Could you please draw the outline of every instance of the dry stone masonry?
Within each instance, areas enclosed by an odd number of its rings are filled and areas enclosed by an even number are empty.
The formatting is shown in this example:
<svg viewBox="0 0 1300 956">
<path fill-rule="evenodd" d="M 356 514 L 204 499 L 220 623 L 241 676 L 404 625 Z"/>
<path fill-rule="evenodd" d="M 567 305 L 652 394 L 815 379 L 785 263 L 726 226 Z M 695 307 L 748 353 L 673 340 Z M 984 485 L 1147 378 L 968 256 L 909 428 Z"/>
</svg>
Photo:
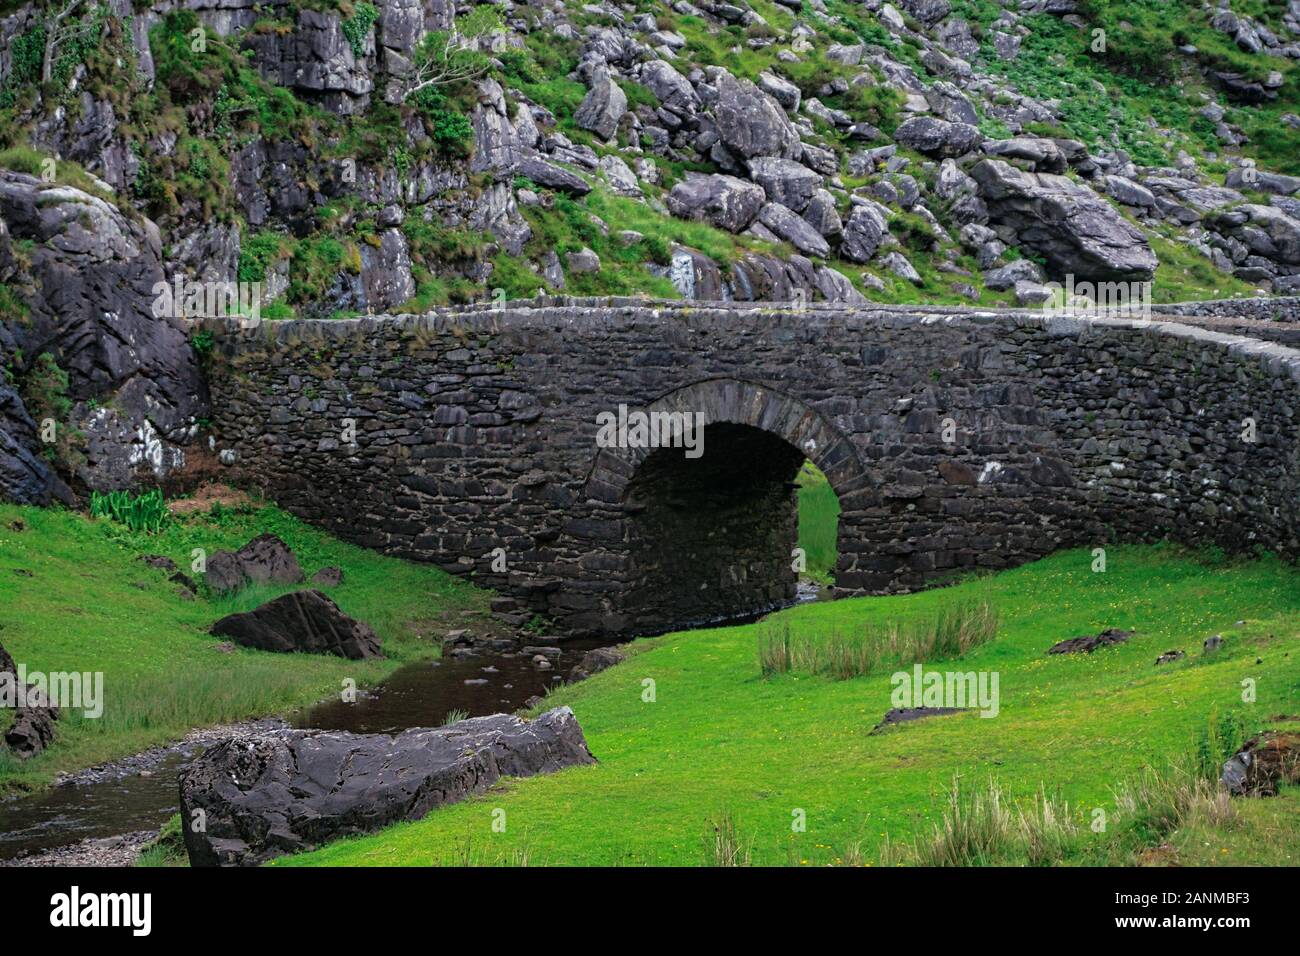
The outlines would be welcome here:
<svg viewBox="0 0 1300 956">
<path fill-rule="evenodd" d="M 252 329 L 213 319 L 212 415 L 222 454 L 239 476 L 296 513 L 351 541 L 467 574 L 509 597 L 498 604 L 523 616 L 540 615 L 570 633 L 651 633 L 776 605 L 794 596 L 795 476 L 805 456 L 824 470 L 841 501 L 836 582 L 840 593 L 890 592 L 936 584 L 963 570 L 1005 568 L 1065 547 L 1151 537 L 1300 554 L 1300 352 L 1275 343 L 1169 321 L 1087 320 L 1034 313 L 822 305 L 802 310 L 617 300 L 541 300 L 497 309 L 471 307 L 419 316 L 266 323 Z M 689 460 L 682 449 L 597 447 L 597 416 L 622 404 L 633 410 L 704 413 L 704 455 Z"/>
</svg>

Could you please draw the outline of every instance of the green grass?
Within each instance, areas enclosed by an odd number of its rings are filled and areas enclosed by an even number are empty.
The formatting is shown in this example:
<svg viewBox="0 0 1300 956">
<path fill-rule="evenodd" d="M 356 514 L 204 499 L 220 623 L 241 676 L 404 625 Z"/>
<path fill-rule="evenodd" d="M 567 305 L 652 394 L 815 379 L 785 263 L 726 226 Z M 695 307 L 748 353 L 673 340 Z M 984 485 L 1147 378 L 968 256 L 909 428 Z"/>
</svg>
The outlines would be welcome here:
<svg viewBox="0 0 1300 956">
<path fill-rule="evenodd" d="M 839 500 L 824 474 L 810 462 L 805 462 L 798 476 L 798 546 L 804 549 L 806 561 L 806 576 L 823 584 L 832 583 L 834 570 L 837 560 L 837 535 L 840 510 Z"/>
<path fill-rule="evenodd" d="M 791 674 L 763 680 L 754 652 L 757 625 L 678 633 L 636 642 L 628 662 L 551 695 L 543 706 L 572 705 L 600 764 L 542 777 L 509 781 L 480 798 L 438 810 L 422 820 L 280 862 L 285 865 L 433 865 L 455 861 L 454 848 L 473 843 L 489 859 L 504 859 L 526 847 L 531 862 L 542 864 L 700 864 L 713 862 L 719 820 L 729 821 L 722 849 L 764 864 L 876 861 L 887 834 L 895 844 L 929 833 L 941 822 L 954 776 L 977 788 L 994 775 L 1009 798 L 1024 802 L 1041 792 L 1068 804 L 1087 841 L 1113 839 L 1088 827 L 1094 807 L 1117 813 L 1116 786 L 1193 749 L 1212 712 L 1241 708 L 1250 719 L 1300 711 L 1300 578 L 1294 566 L 1272 559 L 1234 563 L 1165 546 L 1112 547 L 1107 573 L 1091 573 L 1089 550 L 1068 551 L 1029 566 L 920 594 L 802 605 L 776 616 L 796 628 L 856 627 L 926 618 L 955 599 L 986 600 L 999 608 L 998 637 L 963 656 L 960 670 L 996 670 L 1000 673 L 1001 711 L 992 720 L 965 714 L 914 723 L 868 735 L 890 704 L 891 682 L 887 673 L 842 682 Z M 1046 647 L 1063 638 L 1116 626 L 1138 629 L 1132 642 L 1085 656 L 1046 656 Z M 1242 811 L 1277 835 L 1296 812 L 1280 800 Z M 1264 840 L 1209 825 L 1199 837 L 1175 831 L 1171 841 Z M 1296 859 L 1299 832 L 1290 829 L 1268 857 Z M 1213 632 L 1227 636 L 1225 650 L 1206 659 L 1199 644 Z M 1155 668 L 1154 657 L 1174 647 L 1189 651 L 1184 661 Z M 1257 703 L 1242 705 L 1242 680 L 1256 681 Z M 507 810 L 507 832 L 492 832 L 492 809 Z M 807 832 L 792 833 L 791 820 L 806 813 Z M 645 702 L 646 680 L 654 681 L 653 702 Z"/>
<path fill-rule="evenodd" d="M 438 655 L 442 620 L 471 611 L 486 613 L 486 593 L 431 567 L 390 558 L 333 539 L 272 506 L 173 519 L 158 534 L 135 534 L 108 519 L 94 520 L 72 512 L 0 505 L 0 643 L 30 670 L 104 673 L 105 713 L 97 720 L 72 712 L 59 722 L 55 746 L 27 762 L 0 755 L 0 791 L 41 787 L 60 772 L 86 767 L 183 736 L 189 729 L 287 711 L 338 692 L 349 677 L 362 686 L 380 680 L 403 662 Z M 294 551 L 307 578 L 324 565 L 342 567 L 345 581 L 328 592 L 344 611 L 369 624 L 382 639 L 387 660 L 358 662 L 318 655 L 282 655 L 238 648 L 228 653 L 218 650 L 219 639 L 205 633 L 213 621 L 226 614 L 247 609 L 296 586 L 254 587 L 223 598 L 183 600 L 164 574 L 136 560 L 140 554 L 165 554 L 188 572 L 193 549 L 236 549 L 260 532 L 277 533 Z"/>
<path fill-rule="evenodd" d="M 1275 798 L 1235 801 L 1237 818 L 1231 826 L 1217 825 L 1211 821 L 1196 822 L 1173 833 L 1167 843 L 1150 853 L 1146 861 L 1157 865 L 1208 866 L 1300 866 L 1300 787 L 1284 787 Z"/>
<path fill-rule="evenodd" d="M 787 620 L 761 625 L 757 641 L 758 659 L 764 677 L 790 673 L 823 675 L 839 681 L 897 669 L 918 663 L 934 663 L 958 658 L 974 647 L 992 640 L 997 631 L 997 611 L 985 602 L 961 601 L 939 608 L 931 618 L 873 624 L 861 629 L 834 626 L 828 629 L 801 626 Z"/>
</svg>

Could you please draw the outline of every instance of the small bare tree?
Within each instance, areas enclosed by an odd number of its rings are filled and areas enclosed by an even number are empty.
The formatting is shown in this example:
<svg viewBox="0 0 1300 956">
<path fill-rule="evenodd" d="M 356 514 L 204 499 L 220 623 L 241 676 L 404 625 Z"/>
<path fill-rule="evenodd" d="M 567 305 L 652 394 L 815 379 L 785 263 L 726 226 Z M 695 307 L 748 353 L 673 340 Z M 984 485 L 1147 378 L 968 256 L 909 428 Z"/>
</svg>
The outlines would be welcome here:
<svg viewBox="0 0 1300 956">
<path fill-rule="evenodd" d="M 45 35 L 41 79 L 43 83 L 51 82 L 60 51 L 69 41 L 84 39 L 100 27 L 98 18 L 93 17 L 88 20 L 80 20 L 80 15 L 89 0 L 66 0 L 62 7 L 52 8 L 47 14 L 43 23 Z"/>
<path fill-rule="evenodd" d="M 407 98 L 424 89 L 448 86 L 476 79 L 487 73 L 491 66 L 490 59 L 477 49 L 477 40 L 501 31 L 503 27 L 499 12 L 489 6 L 480 6 L 444 31 L 435 31 L 425 35 L 416 49 L 412 71 L 408 79 Z"/>
</svg>

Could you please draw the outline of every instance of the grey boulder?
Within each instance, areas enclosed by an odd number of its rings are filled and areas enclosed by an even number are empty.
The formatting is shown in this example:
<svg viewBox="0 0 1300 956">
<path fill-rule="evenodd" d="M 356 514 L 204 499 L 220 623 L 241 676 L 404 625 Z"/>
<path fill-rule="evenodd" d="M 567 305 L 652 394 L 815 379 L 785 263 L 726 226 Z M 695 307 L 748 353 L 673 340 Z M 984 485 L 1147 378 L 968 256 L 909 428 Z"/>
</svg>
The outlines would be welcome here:
<svg viewBox="0 0 1300 956">
<path fill-rule="evenodd" d="M 721 143 L 743 160 L 761 156 L 772 156 L 796 160 L 801 155 L 802 145 L 798 134 L 779 103 L 748 80 L 738 79 L 724 70 L 714 68 L 709 71 L 716 91 L 712 112 Z"/>
<path fill-rule="evenodd" d="M 670 212 L 679 218 L 703 221 L 733 233 L 742 231 L 752 222 L 764 203 L 765 193 L 761 186 L 738 178 L 721 174 L 688 173 L 684 179 L 676 184 L 668 195 L 666 203 Z"/>
<path fill-rule="evenodd" d="M 758 221 L 779 238 L 790 243 L 805 254 L 821 257 L 827 257 L 831 251 L 828 242 L 814 227 L 786 206 L 775 202 L 768 202 L 759 212 Z"/>
<path fill-rule="evenodd" d="M 519 174 L 540 186 L 578 197 L 585 195 L 591 191 L 591 187 L 584 179 L 572 172 L 535 155 L 525 156 L 519 163 L 518 168 Z"/>
<path fill-rule="evenodd" d="M 397 735 L 292 730 L 230 738 L 205 751 L 180 775 L 180 802 L 185 844 L 192 866 L 256 865 L 283 854 L 307 850 L 342 837 L 372 832 L 397 822 L 418 820 L 434 809 L 486 791 L 503 777 L 525 777 L 595 763 L 572 710 L 561 706 L 530 721 L 504 714 L 467 719 L 448 727 L 409 730 Z"/>
<path fill-rule="evenodd" d="M 623 91 L 609 75 L 609 70 L 603 63 L 593 70 L 589 91 L 574 115 L 574 120 L 579 127 L 593 132 L 602 139 L 609 140 L 616 134 L 619 123 L 627 109 L 627 98 Z"/>
<path fill-rule="evenodd" d="M 822 176 L 798 162 L 777 157 L 759 157 L 751 160 L 748 165 L 750 178 L 762 187 L 769 201 L 783 204 L 795 212 L 801 213 L 806 209 L 814 194 L 822 186 Z"/>
<path fill-rule="evenodd" d="M 1023 172 L 998 159 L 983 159 L 971 170 L 993 223 L 1013 229 L 1021 246 L 1046 258 L 1050 273 L 1061 276 L 1072 274 L 1081 280 L 1147 280 L 1153 275 L 1158 262 L 1145 236 L 1091 189 L 1057 174 Z"/>
<path fill-rule="evenodd" d="M 877 206 L 864 204 L 854 206 L 844 227 L 839 251 L 843 257 L 853 262 L 864 263 L 870 261 L 876 253 L 882 241 L 888 234 L 887 219 Z"/>
<path fill-rule="evenodd" d="M 931 117 L 914 117 L 899 125 L 895 132 L 895 141 L 927 155 L 939 157 L 956 157 L 971 152 L 979 146 L 984 138 L 979 128 L 967 123 L 954 123 Z"/>
<path fill-rule="evenodd" d="M 984 283 L 987 288 L 999 291 L 1014 288 L 1019 282 L 1041 283 L 1046 280 L 1042 268 L 1031 260 L 1020 259 L 1012 262 L 1004 266 L 987 271 L 984 275 Z"/>
</svg>

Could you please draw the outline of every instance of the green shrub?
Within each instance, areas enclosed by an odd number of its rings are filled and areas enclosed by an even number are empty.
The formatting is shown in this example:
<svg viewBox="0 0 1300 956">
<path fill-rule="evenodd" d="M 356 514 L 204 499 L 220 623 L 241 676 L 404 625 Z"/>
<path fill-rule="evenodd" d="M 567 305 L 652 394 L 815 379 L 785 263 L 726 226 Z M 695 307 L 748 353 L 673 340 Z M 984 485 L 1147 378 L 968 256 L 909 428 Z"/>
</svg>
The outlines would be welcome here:
<svg viewBox="0 0 1300 956">
<path fill-rule="evenodd" d="M 9 50 L 11 61 L 10 75 L 0 90 L 0 107 L 13 107 L 21 93 L 34 88 L 40 79 L 43 60 L 45 39 L 45 28 L 39 25 L 15 37 L 10 44 Z"/>
<path fill-rule="evenodd" d="M 354 56 L 359 59 L 364 55 L 364 41 L 379 16 L 379 10 L 372 4 L 363 0 L 355 6 L 353 15 L 342 22 L 342 30 L 348 42 Z"/>
<path fill-rule="evenodd" d="M 469 144 L 473 141 L 473 130 L 468 118 L 460 113 L 445 109 L 438 109 L 430 117 L 430 134 L 440 154 L 448 156 L 463 156 L 469 153 Z"/>
<path fill-rule="evenodd" d="M 127 526 L 133 533 L 158 534 L 171 519 L 162 491 L 155 489 L 136 496 L 126 491 L 119 490 L 106 493 L 91 492 L 90 513 L 92 517 L 103 517 Z"/>
</svg>

